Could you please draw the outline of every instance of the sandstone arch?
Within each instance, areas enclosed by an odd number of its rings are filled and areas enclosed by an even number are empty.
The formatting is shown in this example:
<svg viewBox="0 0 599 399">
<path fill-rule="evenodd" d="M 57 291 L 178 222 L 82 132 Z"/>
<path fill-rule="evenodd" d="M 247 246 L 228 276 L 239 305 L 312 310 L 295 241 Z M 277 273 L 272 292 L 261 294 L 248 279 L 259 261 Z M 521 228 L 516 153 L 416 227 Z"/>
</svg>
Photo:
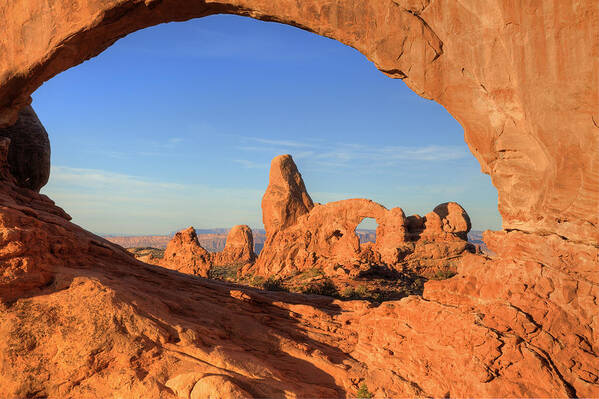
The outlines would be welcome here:
<svg viewBox="0 0 599 399">
<path fill-rule="evenodd" d="M 381 396 L 597 396 L 599 391 L 598 360 L 599 322 L 595 312 L 598 294 L 599 186 L 598 44 L 599 6 L 595 1 L 515 3 L 501 0 L 447 2 L 439 0 L 232 0 L 210 1 L 167 0 L 4 1 L 0 5 L 0 130 L 13 126 L 36 88 L 54 75 L 98 54 L 127 33 L 155 24 L 221 13 L 236 14 L 293 25 L 340 41 L 359 50 L 387 75 L 404 80 L 417 93 L 440 103 L 463 125 L 467 144 L 497 188 L 504 231 L 487 235 L 487 241 L 499 255 L 495 260 L 466 259 L 460 267 L 459 278 L 426 284 L 423 296 L 376 308 L 310 300 L 300 303 L 281 294 L 243 292 L 154 269 L 131 260 L 125 252 L 68 222 L 69 217 L 46 197 L 24 187 L 6 169 L 11 145 L 4 139 L 0 148 L 1 257 L 0 296 L 3 302 L 22 298 L 14 306 L 2 306 L 1 374 L 0 396 L 110 396 L 106 377 L 149 364 L 153 366 L 127 376 L 128 387 L 122 396 L 173 396 L 163 386 L 169 378 L 192 372 L 215 373 L 210 363 L 228 371 L 262 397 L 289 392 L 306 396 L 338 396 L 353 389 L 351 383 L 366 377 Z M 122 352 L 136 363 L 111 363 L 104 373 L 82 378 L 78 370 Z M 82 358 L 64 357 L 47 337 L 63 338 L 61 326 L 75 315 L 80 318 L 61 345 Z M 87 333 L 102 326 L 113 347 Z M 188 309 L 207 309 L 200 322 Z M 249 339 L 260 356 L 244 353 Z M 282 370 L 267 387 L 263 381 L 273 376 L 272 370 Z M 142 355 L 158 348 L 149 358 L 137 357 L 143 341 Z M 174 289 L 166 292 L 156 289 L 166 282 Z M 222 314 L 243 317 L 243 329 L 236 320 Z M 177 370 L 163 372 L 177 358 Z M 84 318 L 100 306 L 106 311 Z"/>
<path fill-rule="evenodd" d="M 276 156 L 271 163 L 269 183 L 262 200 L 264 224 L 267 228 L 267 239 L 256 263 L 245 268 L 245 273 L 253 273 L 266 277 L 288 277 L 314 268 L 321 269 L 328 276 L 344 273 L 355 276 L 374 267 L 383 267 L 400 272 L 407 271 L 432 276 L 437 272 L 450 269 L 462 256 L 473 253 L 473 248 L 467 243 L 467 235 L 471 227 L 469 216 L 459 204 L 451 202 L 441 204 L 425 216 L 413 215 L 408 218 L 400 207 L 389 209 L 371 200 L 361 198 L 347 199 L 321 204 L 312 204 L 310 199 L 310 207 L 303 206 L 302 198 L 310 198 L 300 173 L 290 155 Z M 366 218 L 370 218 L 377 222 L 376 242 L 361 244 L 355 228 Z"/>
</svg>

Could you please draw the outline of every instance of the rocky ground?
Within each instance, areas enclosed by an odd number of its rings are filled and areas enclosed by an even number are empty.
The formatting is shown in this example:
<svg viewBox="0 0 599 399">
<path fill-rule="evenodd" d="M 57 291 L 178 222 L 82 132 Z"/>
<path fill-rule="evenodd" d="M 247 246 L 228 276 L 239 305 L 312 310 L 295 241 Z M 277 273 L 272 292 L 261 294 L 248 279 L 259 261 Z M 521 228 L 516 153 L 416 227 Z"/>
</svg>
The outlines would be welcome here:
<svg viewBox="0 0 599 399">
<path fill-rule="evenodd" d="M 323 295 L 343 300 L 363 299 L 378 303 L 388 300 L 396 300 L 411 295 L 421 295 L 425 282 L 431 279 L 440 280 L 453 277 L 456 273 L 449 269 L 429 278 L 408 272 L 399 272 L 383 266 L 369 266 L 353 277 L 343 273 L 333 277 L 326 276 L 324 272 L 316 267 L 284 278 L 274 277 L 267 278 L 250 274 L 242 275 L 241 270 L 244 264 L 230 264 L 221 266 L 212 265 L 207 272 L 207 277 L 255 288 L 272 291 L 285 291 L 294 293 Z M 153 248 L 129 248 L 128 250 L 138 259 L 144 260 L 150 257 L 156 260 L 163 258 L 164 250 Z"/>
</svg>

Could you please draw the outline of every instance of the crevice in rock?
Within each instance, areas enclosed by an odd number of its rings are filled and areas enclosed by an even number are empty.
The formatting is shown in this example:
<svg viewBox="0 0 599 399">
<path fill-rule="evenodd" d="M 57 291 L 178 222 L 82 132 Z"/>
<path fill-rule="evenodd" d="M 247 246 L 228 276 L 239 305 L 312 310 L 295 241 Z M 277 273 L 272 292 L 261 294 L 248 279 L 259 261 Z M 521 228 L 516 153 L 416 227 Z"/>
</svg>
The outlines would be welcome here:
<svg viewBox="0 0 599 399">
<path fill-rule="evenodd" d="M 514 228 L 507 228 L 503 230 L 508 233 L 513 232 L 519 232 L 524 234 L 541 236 L 542 237 L 547 237 L 554 236 L 559 238 L 564 241 L 571 243 L 585 245 L 597 248 L 599 248 L 599 243 L 596 243 L 578 240 L 571 239 L 565 236 L 552 232 L 544 230 L 534 231 L 530 231 Z"/>
</svg>

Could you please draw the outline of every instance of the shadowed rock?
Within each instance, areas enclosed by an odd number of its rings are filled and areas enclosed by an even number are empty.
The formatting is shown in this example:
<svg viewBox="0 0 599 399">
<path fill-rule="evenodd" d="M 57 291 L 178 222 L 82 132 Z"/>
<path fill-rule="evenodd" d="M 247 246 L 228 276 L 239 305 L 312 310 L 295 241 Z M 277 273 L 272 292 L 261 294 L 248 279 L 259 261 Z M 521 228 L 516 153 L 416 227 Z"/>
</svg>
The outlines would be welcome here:
<svg viewBox="0 0 599 399">
<path fill-rule="evenodd" d="M 38 192 L 48 181 L 50 174 L 50 145 L 47 133 L 31 106 L 26 106 L 20 111 L 18 119 L 14 125 L 0 129 L 0 137 L 8 137 L 11 141 L 7 159 L 10 171 L 15 178 L 18 185 Z"/>
</svg>

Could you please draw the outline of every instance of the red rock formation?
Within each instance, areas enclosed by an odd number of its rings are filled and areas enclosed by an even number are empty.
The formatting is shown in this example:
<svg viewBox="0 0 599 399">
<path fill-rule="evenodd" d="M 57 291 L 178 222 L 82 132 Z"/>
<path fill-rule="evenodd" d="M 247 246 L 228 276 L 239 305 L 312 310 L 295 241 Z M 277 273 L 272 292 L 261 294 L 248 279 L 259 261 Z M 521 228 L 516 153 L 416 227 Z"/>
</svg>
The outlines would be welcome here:
<svg viewBox="0 0 599 399">
<path fill-rule="evenodd" d="M 106 3 L 81 0 L 61 3 L 56 8 L 46 1 L 34 0 L 24 6 L 6 2 L 0 3 L 0 15 L 5 15 L 0 43 L 4 56 L 0 60 L 0 126 L 14 124 L 22 108 L 29 103 L 31 93 L 49 78 L 101 52 L 119 38 L 136 30 L 163 22 L 184 20 L 219 13 L 231 13 L 294 25 L 340 41 L 360 51 L 388 76 L 401 79 L 418 94 L 441 103 L 464 127 L 466 142 L 499 191 L 499 205 L 505 228 L 543 234 L 550 231 L 574 240 L 597 242 L 599 175 L 595 172 L 599 145 L 597 131 L 599 124 L 597 89 L 599 78 L 596 74 L 598 50 L 596 34 L 598 27 L 599 5 L 589 0 L 577 3 L 557 2 L 539 9 L 536 5 L 515 6 L 507 0 L 468 1 L 450 5 L 440 1 L 383 0 L 341 1 L 304 0 L 300 3 L 293 1 L 234 0 L 190 3 L 186 0 L 117 0 Z"/>
<path fill-rule="evenodd" d="M 228 12 L 293 25 L 341 41 L 366 55 L 382 73 L 401 79 L 418 94 L 441 103 L 461 124 L 469 147 L 497 188 L 504 231 L 486 234 L 485 241 L 498 258 L 466 257 L 453 279 L 426 283 L 423 295 L 372 307 L 361 301 L 345 302 L 236 288 L 136 262 L 120 248 L 70 223 L 68 216 L 47 197 L 20 186 L 6 168 L 1 171 L 0 202 L 0 397 L 179 397 L 221 389 L 222 395 L 264 397 L 350 397 L 364 380 L 376 396 L 561 397 L 599 397 L 599 322 L 597 317 L 599 238 L 599 147 L 598 44 L 599 6 L 595 0 L 517 3 L 505 0 L 465 0 L 460 2 L 391 0 L 291 1 L 240 0 L 206 1 L 168 0 L 0 1 L 0 130 L 15 124 L 34 90 L 51 77 L 95 55 L 126 34 L 151 25 Z M 6 140 L 0 140 L 0 150 L 10 151 Z"/>
<path fill-rule="evenodd" d="M 465 210 L 459 205 L 452 202 L 441 204 L 423 218 L 416 215 L 406 219 L 402 208 L 387 209 L 381 205 L 365 199 L 351 199 L 315 206 L 307 212 L 304 207 L 299 213 L 296 206 L 299 195 L 273 196 L 273 192 L 294 193 L 296 187 L 302 187 L 301 193 L 309 199 L 305 185 L 291 157 L 286 154 L 284 171 L 278 157 L 272 161 L 269 185 L 262 200 L 263 214 L 276 215 L 278 220 L 286 220 L 286 223 L 269 223 L 267 240 L 254 267 L 247 268 L 243 271 L 269 277 L 274 275 L 287 276 L 316 267 L 323 269 L 327 274 L 335 275 L 339 266 L 345 269 L 360 269 L 362 264 L 384 264 L 399 270 L 408 268 L 420 274 L 431 275 L 448 268 L 449 263 L 455 264 L 461 255 L 471 249 L 467 241 L 467 234 L 471 227 L 470 220 Z M 375 219 L 378 225 L 376 232 L 376 243 L 362 246 L 354 230 L 367 217 Z M 283 176 L 287 170 L 293 170 L 294 179 L 273 179 L 273 176 Z M 273 218 L 264 215 L 265 222 Z"/>
<path fill-rule="evenodd" d="M 227 236 L 225 247 L 221 252 L 216 253 L 213 255 L 212 264 L 217 265 L 224 265 L 245 264 L 253 262 L 255 260 L 256 256 L 253 249 L 254 247 L 252 230 L 246 225 L 237 225 L 230 230 Z"/>
<path fill-rule="evenodd" d="M 190 227 L 177 233 L 168 244 L 163 259 L 156 259 L 150 256 L 138 257 L 138 259 L 144 262 L 158 265 L 184 273 L 207 277 L 210 269 L 213 265 L 219 266 L 228 265 L 242 265 L 253 262 L 256 258 L 253 248 L 253 238 L 251 229 L 246 225 L 239 225 L 233 227 L 228 233 L 225 247 L 222 252 L 210 253 L 200 245 L 195 229 Z"/>
<path fill-rule="evenodd" d="M 192 226 L 188 228 L 176 233 L 172 240 L 168 243 L 163 259 L 158 263 L 162 266 L 184 273 L 198 275 L 204 277 L 208 277 L 208 272 L 211 266 L 211 254 L 207 251 L 199 244 L 196 232 Z"/>
<path fill-rule="evenodd" d="M 274 158 L 271 163 L 268 186 L 262 200 L 263 225 L 266 231 L 267 237 L 275 231 L 280 230 L 295 224 L 298 218 L 306 214 L 312 209 L 314 205 L 306 190 L 302 177 L 297 168 L 290 155 L 282 155 Z"/>
</svg>

